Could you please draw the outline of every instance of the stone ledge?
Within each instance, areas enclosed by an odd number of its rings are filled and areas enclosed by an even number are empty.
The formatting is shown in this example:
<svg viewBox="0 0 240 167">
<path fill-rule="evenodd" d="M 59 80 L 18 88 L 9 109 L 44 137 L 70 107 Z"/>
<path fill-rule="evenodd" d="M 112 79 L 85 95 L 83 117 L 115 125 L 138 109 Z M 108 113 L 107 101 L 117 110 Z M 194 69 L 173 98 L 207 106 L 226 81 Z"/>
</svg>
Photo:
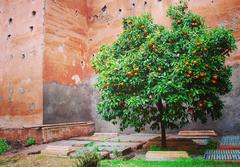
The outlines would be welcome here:
<svg viewBox="0 0 240 167">
<path fill-rule="evenodd" d="M 72 137 L 83 136 L 89 136 L 94 134 L 95 130 L 95 124 L 92 122 L 76 122 L 72 123 L 68 123 L 52 124 L 43 125 L 27 126 L 20 128 L 0 128 L 0 138 L 4 138 L 10 141 L 18 141 L 24 144 L 27 139 L 29 138 L 33 138 L 35 139 L 37 144 L 46 143 L 50 142 L 55 141 L 72 138 Z"/>
</svg>

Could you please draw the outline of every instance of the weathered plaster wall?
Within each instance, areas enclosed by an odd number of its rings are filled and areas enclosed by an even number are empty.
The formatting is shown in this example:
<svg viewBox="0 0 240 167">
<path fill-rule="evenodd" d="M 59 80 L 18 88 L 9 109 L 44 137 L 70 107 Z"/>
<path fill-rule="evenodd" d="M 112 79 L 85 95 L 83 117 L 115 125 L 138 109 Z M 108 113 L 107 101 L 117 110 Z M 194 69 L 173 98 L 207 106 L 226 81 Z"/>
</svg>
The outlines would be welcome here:
<svg viewBox="0 0 240 167">
<path fill-rule="evenodd" d="M 232 65 L 234 70 L 232 80 L 234 88 L 231 93 L 230 93 L 222 98 L 225 102 L 224 114 L 221 120 L 217 121 L 209 121 L 207 125 L 202 125 L 199 123 L 195 123 L 185 128 L 198 129 L 204 128 L 205 129 L 213 128 L 222 133 L 237 133 L 240 129 L 240 114 L 239 110 L 240 106 L 240 58 L 240 0 L 189 0 L 189 8 L 202 16 L 206 19 L 206 24 L 210 26 L 216 27 L 221 25 L 234 30 L 234 33 L 237 40 L 237 44 L 239 49 L 229 57 L 225 64 Z M 89 44 L 89 56 L 96 52 L 103 43 L 110 43 L 116 38 L 118 34 L 122 32 L 121 23 L 122 18 L 132 15 L 139 15 L 145 12 L 151 12 L 155 22 L 170 27 L 170 21 L 166 16 L 166 11 L 169 6 L 178 0 L 111 0 L 104 0 L 100 1 L 96 0 L 88 0 L 88 12 L 89 34 L 88 38 Z M 118 127 L 102 121 L 96 115 L 93 107 L 92 113 L 93 117 L 96 118 L 96 130 L 103 131 L 118 131 Z"/>
<path fill-rule="evenodd" d="M 44 38 L 43 31 L 43 23 L 44 5 L 43 1 L 33 0 L 1 0 L 0 3 L 0 127 L 13 127 L 31 124 L 42 124 L 42 72 L 43 38 Z"/>
<path fill-rule="evenodd" d="M 90 111 L 91 113 L 90 104 L 90 98 L 92 90 L 87 83 L 92 73 L 89 63 L 90 56 L 88 56 L 87 35 L 88 28 L 87 19 L 87 9 L 85 1 L 67 0 L 46 0 L 45 27 L 45 38 L 44 65 L 43 71 L 44 87 L 43 95 L 44 107 L 44 123 L 72 122 L 73 121 L 87 121 L 91 120 Z"/>
</svg>

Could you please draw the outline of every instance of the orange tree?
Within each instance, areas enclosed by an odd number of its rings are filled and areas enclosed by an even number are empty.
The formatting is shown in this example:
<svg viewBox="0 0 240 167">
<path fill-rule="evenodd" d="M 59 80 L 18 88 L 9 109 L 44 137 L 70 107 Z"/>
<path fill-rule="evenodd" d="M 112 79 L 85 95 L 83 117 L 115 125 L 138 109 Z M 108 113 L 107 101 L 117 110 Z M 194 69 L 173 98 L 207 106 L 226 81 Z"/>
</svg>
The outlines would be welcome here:
<svg viewBox="0 0 240 167">
<path fill-rule="evenodd" d="M 154 23 L 149 13 L 139 17 L 133 16 L 123 20 L 123 31 L 112 45 L 103 45 L 100 50 L 92 60 L 92 66 L 99 75 L 96 84 L 101 93 L 101 99 L 97 107 L 97 111 L 105 120 L 110 121 L 114 124 L 120 122 L 120 129 L 122 130 L 128 127 L 134 127 L 136 131 L 141 131 L 147 124 L 153 129 L 161 129 L 162 141 L 162 147 L 166 147 L 166 128 L 178 128 L 190 122 L 199 120 L 203 123 L 207 121 L 208 115 L 213 119 L 217 119 L 221 117 L 222 113 L 223 103 L 218 95 L 223 95 L 230 91 L 232 86 L 230 79 L 231 73 L 231 68 L 224 65 L 225 59 L 236 47 L 234 38 L 231 30 L 227 30 L 223 28 L 210 28 L 205 25 L 203 18 L 191 12 L 185 2 L 182 2 L 169 8 L 168 15 L 172 20 L 172 29 L 167 29 L 160 25 Z"/>
</svg>

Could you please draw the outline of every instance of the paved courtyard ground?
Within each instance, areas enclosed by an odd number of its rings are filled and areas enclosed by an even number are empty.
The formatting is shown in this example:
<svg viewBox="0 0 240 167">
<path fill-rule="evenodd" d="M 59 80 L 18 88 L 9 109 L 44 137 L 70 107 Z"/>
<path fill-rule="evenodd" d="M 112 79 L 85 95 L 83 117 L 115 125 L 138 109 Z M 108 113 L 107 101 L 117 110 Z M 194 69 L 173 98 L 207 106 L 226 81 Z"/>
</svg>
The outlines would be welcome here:
<svg viewBox="0 0 240 167">
<path fill-rule="evenodd" d="M 65 167 L 74 166 L 76 161 L 75 156 L 79 150 L 88 151 L 97 146 L 99 152 L 103 155 L 109 158 L 113 158 L 115 160 L 105 160 L 101 161 L 101 166 L 106 167 L 116 166 L 123 167 L 138 167 L 145 166 L 143 167 L 162 166 L 181 166 L 185 167 L 190 166 L 240 166 L 240 163 L 230 163 L 207 161 L 202 158 L 211 154 L 208 151 L 206 155 L 203 155 L 205 151 L 201 149 L 203 144 L 206 144 L 206 138 L 194 139 L 188 138 L 178 138 L 177 135 L 168 135 L 168 145 L 175 148 L 170 148 L 165 151 L 178 150 L 186 150 L 190 156 L 190 158 L 184 159 L 179 159 L 176 161 L 167 161 L 167 159 L 160 162 L 150 162 L 145 160 L 145 153 L 149 150 L 149 146 L 159 144 L 160 135 L 156 134 L 99 134 L 97 133 L 92 136 L 86 137 L 77 137 L 66 140 L 58 141 L 40 145 L 35 145 L 16 150 L 13 149 L 0 157 L 0 166 L 9 167 Z M 231 136 L 229 137 L 220 137 L 220 146 L 227 143 L 229 138 L 237 147 L 238 142 L 234 141 L 239 138 Z M 119 152 L 121 154 L 119 158 L 113 156 L 115 151 Z M 215 154 L 220 151 L 214 151 Z M 152 147 L 151 150 L 157 149 Z M 217 157 L 214 154 L 213 157 Z M 222 154 L 221 157 L 225 157 Z"/>
</svg>

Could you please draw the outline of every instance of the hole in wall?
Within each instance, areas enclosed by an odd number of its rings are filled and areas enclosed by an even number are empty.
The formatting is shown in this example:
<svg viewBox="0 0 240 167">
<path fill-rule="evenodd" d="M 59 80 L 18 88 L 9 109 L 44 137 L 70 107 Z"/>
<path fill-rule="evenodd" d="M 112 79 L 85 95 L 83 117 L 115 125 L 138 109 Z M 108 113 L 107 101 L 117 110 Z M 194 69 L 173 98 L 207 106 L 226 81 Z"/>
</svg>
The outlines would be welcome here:
<svg viewBox="0 0 240 167">
<path fill-rule="evenodd" d="M 98 18 L 98 15 L 94 15 L 93 18 L 96 19 Z"/>
<path fill-rule="evenodd" d="M 83 69 L 85 66 L 85 62 L 83 60 L 80 62 L 80 65 Z"/>
<path fill-rule="evenodd" d="M 132 6 L 135 7 L 135 3 L 132 3 Z"/>
<path fill-rule="evenodd" d="M 22 59 L 25 59 L 26 55 L 25 57 L 25 54 L 22 54 Z"/>
<path fill-rule="evenodd" d="M 11 19 L 10 17 L 8 21 L 10 25 L 13 21 L 12 17 Z"/>
<path fill-rule="evenodd" d="M 105 5 L 104 5 L 101 10 L 103 12 L 105 12 L 107 10 L 107 6 Z"/>
<path fill-rule="evenodd" d="M 161 2 L 163 0 L 158 0 L 158 2 Z"/>
<path fill-rule="evenodd" d="M 75 10 L 75 16 L 78 16 L 79 13 L 78 10 Z"/>
<path fill-rule="evenodd" d="M 10 39 L 11 38 L 11 34 L 8 34 L 7 39 Z"/>
<path fill-rule="evenodd" d="M 122 12 L 122 9 L 117 10 L 120 12 Z"/>
<path fill-rule="evenodd" d="M 32 26 L 29 27 L 30 31 L 33 31 L 34 27 Z"/>
<path fill-rule="evenodd" d="M 32 16 L 35 16 L 36 15 L 36 11 L 32 11 Z"/>
<path fill-rule="evenodd" d="M 214 0 L 211 0 L 211 3 L 214 3 Z"/>
<path fill-rule="evenodd" d="M 147 5 L 147 1 L 144 1 L 144 5 Z"/>
</svg>

